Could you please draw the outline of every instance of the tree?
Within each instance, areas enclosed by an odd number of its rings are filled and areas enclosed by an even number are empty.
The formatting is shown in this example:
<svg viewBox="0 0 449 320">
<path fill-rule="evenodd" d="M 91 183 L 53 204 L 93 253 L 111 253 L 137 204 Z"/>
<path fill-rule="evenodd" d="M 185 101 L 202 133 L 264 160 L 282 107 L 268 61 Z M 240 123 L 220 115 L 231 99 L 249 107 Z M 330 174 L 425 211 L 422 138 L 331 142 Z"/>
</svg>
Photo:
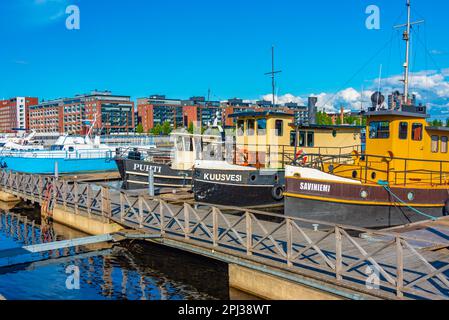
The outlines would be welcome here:
<svg viewBox="0 0 449 320">
<path fill-rule="evenodd" d="M 154 135 L 160 135 L 162 131 L 162 128 L 160 124 L 157 124 L 156 126 L 151 129 L 151 133 Z"/>
<path fill-rule="evenodd" d="M 136 133 L 140 134 L 144 133 L 144 129 L 142 124 L 140 122 L 136 128 Z"/>
<path fill-rule="evenodd" d="M 193 134 L 194 132 L 194 126 L 193 122 L 190 122 L 187 129 L 188 133 Z"/>
<path fill-rule="evenodd" d="M 316 121 L 318 125 L 332 125 L 332 118 L 328 116 L 325 112 L 318 112 L 316 115 Z"/>
<path fill-rule="evenodd" d="M 165 135 L 169 135 L 172 131 L 172 129 L 170 123 L 167 121 L 163 123 L 162 128 L 162 134 Z"/>
</svg>

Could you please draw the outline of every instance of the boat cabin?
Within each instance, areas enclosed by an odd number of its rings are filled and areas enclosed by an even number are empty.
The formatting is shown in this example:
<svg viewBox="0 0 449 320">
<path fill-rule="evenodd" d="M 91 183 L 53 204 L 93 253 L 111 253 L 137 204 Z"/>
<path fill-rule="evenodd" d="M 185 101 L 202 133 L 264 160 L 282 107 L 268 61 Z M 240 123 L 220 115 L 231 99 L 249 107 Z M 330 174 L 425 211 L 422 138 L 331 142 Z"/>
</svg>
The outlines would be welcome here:
<svg viewBox="0 0 449 320">
<path fill-rule="evenodd" d="M 332 164 L 327 164 L 327 171 L 339 175 L 369 183 L 377 183 L 382 180 L 394 185 L 421 184 L 446 184 L 449 180 L 449 163 L 448 150 L 449 128 L 445 127 L 430 127 L 426 121 L 429 117 L 426 112 L 426 108 L 422 106 L 404 106 L 402 110 L 377 110 L 366 113 L 367 120 L 366 137 L 366 151 L 362 154 L 354 154 L 354 166 L 336 166 Z"/>
<path fill-rule="evenodd" d="M 174 144 L 171 167 L 175 170 L 188 170 L 192 168 L 196 160 L 222 160 L 224 151 L 223 146 L 223 137 L 221 128 L 211 128 L 202 134 L 192 134 L 185 131 L 175 132 L 171 134 L 171 140 Z"/>
<path fill-rule="evenodd" d="M 278 169 L 283 168 L 294 160 L 298 152 L 305 153 L 323 153 L 338 154 L 343 152 L 350 153 L 361 148 L 361 127 L 346 125 L 333 126 L 305 125 L 296 126 L 292 123 L 294 115 L 289 113 L 270 111 L 263 112 L 247 112 L 237 113 L 230 116 L 237 119 L 236 124 L 236 142 L 234 163 L 240 165 Z"/>
</svg>

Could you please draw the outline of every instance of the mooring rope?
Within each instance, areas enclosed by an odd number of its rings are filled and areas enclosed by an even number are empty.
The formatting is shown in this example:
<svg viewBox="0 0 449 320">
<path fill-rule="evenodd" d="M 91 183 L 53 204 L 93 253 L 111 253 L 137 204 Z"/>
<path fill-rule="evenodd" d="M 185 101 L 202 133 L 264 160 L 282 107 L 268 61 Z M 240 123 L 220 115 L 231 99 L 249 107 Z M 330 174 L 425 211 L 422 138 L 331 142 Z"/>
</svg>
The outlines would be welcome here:
<svg viewBox="0 0 449 320">
<path fill-rule="evenodd" d="M 426 217 L 432 220 L 432 221 L 436 221 L 438 218 L 434 216 L 427 214 L 411 206 L 407 203 L 404 201 L 391 190 L 388 184 L 388 182 L 383 181 L 379 181 L 378 184 L 384 187 L 384 189 L 388 192 L 398 201 L 406 206 L 413 211 L 418 214 Z"/>
</svg>

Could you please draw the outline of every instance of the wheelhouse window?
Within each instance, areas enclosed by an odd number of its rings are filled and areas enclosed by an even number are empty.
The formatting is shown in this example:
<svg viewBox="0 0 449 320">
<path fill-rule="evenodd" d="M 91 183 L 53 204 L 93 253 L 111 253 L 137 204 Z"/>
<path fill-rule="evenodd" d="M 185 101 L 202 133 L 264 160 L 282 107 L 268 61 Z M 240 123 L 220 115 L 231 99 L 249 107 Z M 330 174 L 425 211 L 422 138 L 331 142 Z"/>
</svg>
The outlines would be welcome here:
<svg viewBox="0 0 449 320">
<path fill-rule="evenodd" d="M 448 151 L 448 137 L 446 136 L 442 136 L 441 139 L 441 153 L 447 153 Z"/>
<path fill-rule="evenodd" d="M 371 123 L 370 121 L 369 135 L 370 139 L 388 139 L 390 136 L 390 123 L 387 121 L 372 121 Z"/>
<path fill-rule="evenodd" d="M 406 140 L 408 137 L 408 123 L 406 122 L 400 122 L 399 127 L 399 139 Z"/>
<path fill-rule="evenodd" d="M 296 144 L 296 131 L 291 131 L 290 134 L 290 146 L 294 147 Z"/>
<path fill-rule="evenodd" d="M 257 135 L 264 136 L 262 135 L 266 135 L 267 121 L 266 119 L 258 119 L 257 122 Z"/>
<path fill-rule="evenodd" d="M 299 136 L 299 146 L 301 147 L 305 147 L 306 145 L 306 133 L 304 131 L 300 131 Z"/>
<path fill-rule="evenodd" d="M 415 141 L 422 141 L 423 129 L 423 125 L 418 123 L 414 123 L 412 126 L 412 140 Z"/>
<path fill-rule="evenodd" d="M 283 134 L 283 120 L 276 120 L 275 123 L 275 135 L 278 136 L 282 136 Z"/>
<path fill-rule="evenodd" d="M 237 123 L 237 135 L 239 136 L 243 136 L 244 134 L 244 120 L 238 120 Z"/>
<path fill-rule="evenodd" d="M 255 132 L 255 121 L 254 119 L 250 119 L 248 120 L 247 121 L 247 130 L 246 132 L 247 136 L 254 136 Z"/>
<path fill-rule="evenodd" d="M 314 147 L 314 133 L 312 132 L 308 132 L 307 135 L 307 146 L 310 147 Z"/>
<path fill-rule="evenodd" d="M 431 152 L 433 153 L 437 153 L 439 150 L 439 136 L 435 135 L 431 136 Z"/>
</svg>

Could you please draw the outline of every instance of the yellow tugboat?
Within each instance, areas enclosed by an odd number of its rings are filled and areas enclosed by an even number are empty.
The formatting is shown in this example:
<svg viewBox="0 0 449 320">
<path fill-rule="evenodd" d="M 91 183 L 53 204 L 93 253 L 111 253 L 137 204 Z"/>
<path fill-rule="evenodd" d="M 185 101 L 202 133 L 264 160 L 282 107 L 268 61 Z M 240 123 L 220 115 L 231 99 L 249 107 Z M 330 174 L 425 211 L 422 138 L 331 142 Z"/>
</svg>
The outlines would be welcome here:
<svg viewBox="0 0 449 320">
<path fill-rule="evenodd" d="M 343 157 L 325 156 L 321 154 L 309 155 L 309 163 L 304 165 L 296 164 L 286 167 L 285 214 L 323 221 L 369 227 L 385 227 L 399 225 L 427 219 L 432 219 L 448 214 L 449 206 L 449 164 L 448 149 L 449 127 L 428 127 L 426 107 L 413 105 L 409 96 L 409 75 L 408 64 L 409 58 L 410 10 L 410 2 L 407 1 L 408 14 L 407 31 L 403 34 L 407 45 L 407 50 L 404 77 L 404 93 L 400 107 L 386 108 L 381 107 L 384 97 L 378 92 L 372 96 L 373 106 L 366 114 L 367 120 L 366 149 L 364 153 L 353 152 Z"/>
</svg>

